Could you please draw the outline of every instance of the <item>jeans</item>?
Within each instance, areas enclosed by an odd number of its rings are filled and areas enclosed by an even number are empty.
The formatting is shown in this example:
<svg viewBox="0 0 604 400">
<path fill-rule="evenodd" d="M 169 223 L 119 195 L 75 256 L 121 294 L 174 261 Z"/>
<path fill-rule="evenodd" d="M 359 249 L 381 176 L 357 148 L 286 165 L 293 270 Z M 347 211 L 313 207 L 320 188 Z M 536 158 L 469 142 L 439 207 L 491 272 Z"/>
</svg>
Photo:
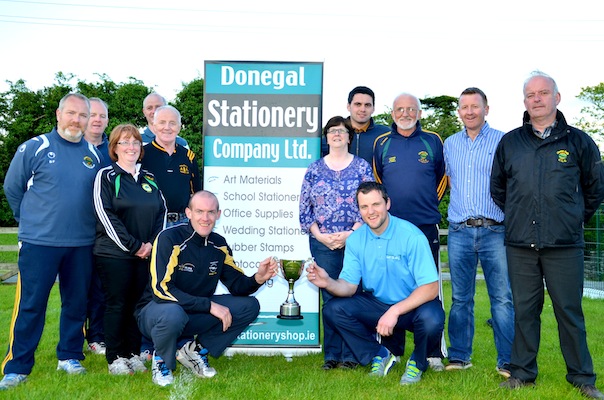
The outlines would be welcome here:
<svg viewBox="0 0 604 400">
<path fill-rule="evenodd" d="M 486 283 L 491 306 L 492 323 L 497 357 L 497 366 L 501 367 L 510 363 L 511 349 L 514 336 L 514 312 L 506 259 L 506 249 L 504 243 L 505 229 L 503 225 L 496 225 L 480 227 L 472 227 L 457 223 L 449 223 L 448 250 L 452 289 L 452 304 L 450 312 L 448 329 L 450 345 L 449 350 L 449 359 L 457 361 L 470 361 L 474 334 L 475 330 L 474 309 L 475 282 L 478 262 L 480 260 Z"/>
<path fill-rule="evenodd" d="M 331 250 L 320 242 L 310 235 L 309 240 L 311 254 L 319 266 L 325 269 L 331 278 L 338 279 L 343 266 L 344 248 L 335 250 Z M 323 322 L 323 328 L 324 337 L 323 341 L 324 353 L 324 360 L 343 361 L 350 361 L 357 362 L 352 353 L 343 343 L 341 337 Z M 320 289 L 323 302 L 323 308 L 333 297 L 326 289 Z"/>
<path fill-rule="evenodd" d="M 376 338 L 376 327 L 379 320 L 391 305 L 380 302 L 371 293 L 363 292 L 349 297 L 332 299 L 325 307 L 324 312 L 325 325 L 330 327 L 341 336 L 346 347 L 350 349 L 360 364 L 367 366 L 383 345 L 396 356 L 402 356 L 405 351 L 405 340 L 406 330 L 414 333 L 414 348 L 411 358 L 415 360 L 419 369 L 425 371 L 428 367 L 427 356 L 438 348 L 444 327 L 445 314 L 441 303 L 438 298 L 421 305 L 399 317 L 392 336 L 381 336 L 381 345 Z"/>
</svg>

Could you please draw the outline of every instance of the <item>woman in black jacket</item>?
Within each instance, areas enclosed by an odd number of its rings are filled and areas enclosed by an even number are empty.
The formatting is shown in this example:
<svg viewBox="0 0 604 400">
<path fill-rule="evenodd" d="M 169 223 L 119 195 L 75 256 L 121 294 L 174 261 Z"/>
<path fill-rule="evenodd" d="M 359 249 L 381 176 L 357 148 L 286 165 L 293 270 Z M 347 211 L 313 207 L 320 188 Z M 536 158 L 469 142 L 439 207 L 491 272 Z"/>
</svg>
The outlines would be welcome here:
<svg viewBox="0 0 604 400">
<path fill-rule="evenodd" d="M 106 347 L 106 356 L 111 374 L 123 375 L 147 370 L 138 355 L 141 338 L 133 313 L 136 305 L 148 281 L 150 256 L 154 239 L 165 226 L 166 210 L 164 198 L 151 173 L 141 169 L 140 161 L 143 155 L 142 139 L 136 127 L 130 124 L 116 126 L 109 137 L 109 155 L 113 161 L 111 165 L 100 170 L 95 178 L 93 199 L 97 219 L 96 238 L 94 248 L 95 260 L 104 289 L 106 298 L 106 309 L 104 317 L 104 324 Z"/>
</svg>

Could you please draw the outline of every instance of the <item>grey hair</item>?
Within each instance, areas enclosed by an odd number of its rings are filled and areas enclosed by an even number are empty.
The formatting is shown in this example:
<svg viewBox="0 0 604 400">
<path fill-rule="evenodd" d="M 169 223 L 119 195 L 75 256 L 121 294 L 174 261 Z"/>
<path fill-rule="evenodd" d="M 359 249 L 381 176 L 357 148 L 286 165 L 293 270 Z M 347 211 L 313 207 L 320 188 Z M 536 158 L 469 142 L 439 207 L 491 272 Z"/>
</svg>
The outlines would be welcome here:
<svg viewBox="0 0 604 400">
<path fill-rule="evenodd" d="M 60 100 L 58 108 L 61 112 L 63 110 L 65 103 L 69 98 L 74 97 L 84 101 L 86 104 L 89 111 L 90 109 L 90 103 L 89 99 L 85 96 L 79 93 L 68 93 Z"/>
<path fill-rule="evenodd" d="M 405 96 L 411 97 L 415 100 L 418 107 L 418 110 L 421 110 L 421 103 L 418 97 L 412 94 L 406 92 L 402 92 L 396 96 L 393 102 L 393 110 L 394 108 L 394 104 L 400 97 Z"/>
<path fill-rule="evenodd" d="M 144 104 L 146 100 L 153 96 L 158 97 L 159 97 L 163 104 L 164 105 L 168 104 L 167 103 L 166 99 L 158 93 L 157 92 L 153 92 L 149 94 L 144 98 L 143 104 Z"/>
<path fill-rule="evenodd" d="M 179 111 L 174 107 L 170 105 L 166 105 L 159 107 L 155 110 L 153 119 L 154 123 L 158 114 L 161 110 L 170 110 L 176 114 L 177 116 L 178 122 L 180 126 L 181 124 L 181 115 Z"/>
<path fill-rule="evenodd" d="M 97 97 L 92 97 L 88 99 L 91 102 L 95 101 L 101 103 L 108 111 L 108 106 L 106 102 L 103 100 Z"/>
<path fill-rule="evenodd" d="M 535 70 L 530 73 L 528 78 L 525 81 L 523 87 L 523 94 L 525 93 L 526 87 L 529 82 L 534 78 L 537 77 L 541 77 L 546 79 L 550 81 L 553 85 L 553 94 L 555 95 L 559 92 L 558 87 L 555 81 L 552 77 L 545 73 L 539 70 Z"/>
</svg>

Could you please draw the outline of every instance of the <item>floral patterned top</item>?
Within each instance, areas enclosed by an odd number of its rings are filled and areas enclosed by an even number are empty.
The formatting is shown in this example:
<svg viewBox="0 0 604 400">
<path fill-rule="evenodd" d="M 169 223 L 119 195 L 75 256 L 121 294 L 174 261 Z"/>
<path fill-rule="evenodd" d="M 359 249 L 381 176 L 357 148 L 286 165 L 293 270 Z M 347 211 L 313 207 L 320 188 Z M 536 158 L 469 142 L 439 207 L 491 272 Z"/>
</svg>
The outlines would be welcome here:
<svg viewBox="0 0 604 400">
<path fill-rule="evenodd" d="M 322 158 L 310 164 L 306 172 L 302 186 L 300 199 L 299 216 L 302 232 L 309 234 L 311 226 L 315 221 L 322 233 L 332 233 L 350 230 L 355 222 L 362 222 L 355 196 L 359 184 L 366 181 L 375 181 L 370 165 L 362 158 L 355 156 L 353 160 L 344 170 L 336 171 L 330 169 Z"/>
</svg>

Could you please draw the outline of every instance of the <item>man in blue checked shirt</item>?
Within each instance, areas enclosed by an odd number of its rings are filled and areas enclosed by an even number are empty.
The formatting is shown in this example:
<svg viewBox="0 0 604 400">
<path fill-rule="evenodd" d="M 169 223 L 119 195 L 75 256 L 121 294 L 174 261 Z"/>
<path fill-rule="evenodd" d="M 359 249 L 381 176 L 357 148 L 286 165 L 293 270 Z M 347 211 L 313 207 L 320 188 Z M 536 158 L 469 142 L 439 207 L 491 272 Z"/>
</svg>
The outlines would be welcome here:
<svg viewBox="0 0 604 400">
<path fill-rule="evenodd" d="M 497 358 L 496 371 L 507 379 L 510 375 L 509 367 L 514 330 L 514 312 L 508 274 L 504 241 L 505 229 L 503 224 L 504 214 L 490 196 L 490 178 L 494 155 L 498 144 L 504 133 L 490 127 L 485 120 L 489 110 L 486 96 L 482 90 L 472 87 L 464 90 L 459 99 L 458 113 L 464 125 L 464 129 L 444 141 L 445 164 L 451 190 L 448 212 L 449 227 L 448 250 L 452 289 L 452 300 L 448 328 L 450 346 L 448 350 L 449 360 L 446 370 L 464 370 L 472 367 L 471 359 L 474 330 L 474 301 L 477 264 L 479 259 L 483 270 L 491 305 L 492 322 Z"/>
</svg>

